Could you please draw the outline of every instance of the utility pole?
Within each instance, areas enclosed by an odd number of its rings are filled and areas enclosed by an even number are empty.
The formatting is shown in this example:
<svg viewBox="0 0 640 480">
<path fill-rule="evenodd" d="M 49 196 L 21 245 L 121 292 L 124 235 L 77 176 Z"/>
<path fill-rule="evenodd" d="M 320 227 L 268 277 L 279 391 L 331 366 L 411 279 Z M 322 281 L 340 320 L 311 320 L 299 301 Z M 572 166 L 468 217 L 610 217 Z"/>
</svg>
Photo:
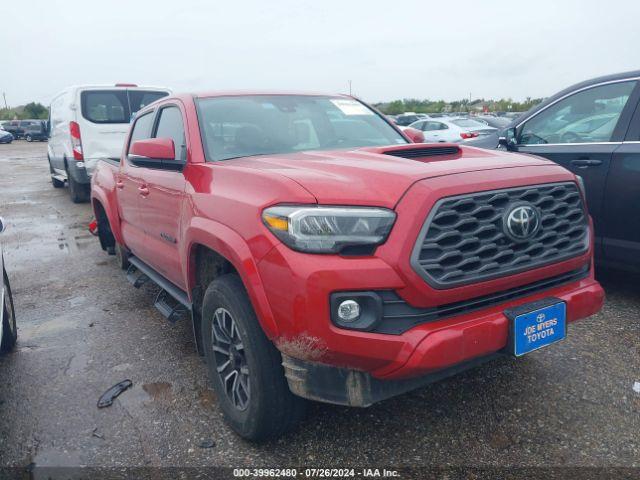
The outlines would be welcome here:
<svg viewBox="0 0 640 480">
<path fill-rule="evenodd" d="M 8 109 L 6 98 L 6 94 L 7 93 L 3 92 L 3 97 L 4 101 L 5 109 Z"/>
</svg>

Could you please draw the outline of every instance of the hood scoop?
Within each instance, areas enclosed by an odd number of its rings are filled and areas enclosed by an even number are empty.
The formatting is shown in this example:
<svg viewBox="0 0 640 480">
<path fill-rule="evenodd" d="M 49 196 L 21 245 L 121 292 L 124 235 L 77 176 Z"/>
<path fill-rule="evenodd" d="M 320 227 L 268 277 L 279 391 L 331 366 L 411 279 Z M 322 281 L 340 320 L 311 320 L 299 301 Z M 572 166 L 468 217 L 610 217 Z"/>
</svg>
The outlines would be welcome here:
<svg viewBox="0 0 640 480">
<path fill-rule="evenodd" d="M 447 157 L 446 159 L 460 158 L 462 152 L 459 146 L 449 144 L 444 145 L 422 146 L 411 146 L 408 148 L 404 147 L 384 150 L 379 152 L 379 153 L 387 155 L 409 159 L 419 159 L 435 157 Z"/>
</svg>

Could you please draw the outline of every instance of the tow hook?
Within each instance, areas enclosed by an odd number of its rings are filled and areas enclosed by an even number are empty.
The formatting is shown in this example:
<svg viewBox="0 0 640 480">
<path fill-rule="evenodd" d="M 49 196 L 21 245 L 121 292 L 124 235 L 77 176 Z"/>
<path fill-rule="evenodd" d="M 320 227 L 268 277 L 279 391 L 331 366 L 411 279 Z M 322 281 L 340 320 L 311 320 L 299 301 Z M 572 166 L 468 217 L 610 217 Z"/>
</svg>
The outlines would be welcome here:
<svg viewBox="0 0 640 480">
<path fill-rule="evenodd" d="M 92 219 L 88 226 L 89 232 L 94 236 L 98 236 L 98 224 L 96 219 Z"/>
</svg>

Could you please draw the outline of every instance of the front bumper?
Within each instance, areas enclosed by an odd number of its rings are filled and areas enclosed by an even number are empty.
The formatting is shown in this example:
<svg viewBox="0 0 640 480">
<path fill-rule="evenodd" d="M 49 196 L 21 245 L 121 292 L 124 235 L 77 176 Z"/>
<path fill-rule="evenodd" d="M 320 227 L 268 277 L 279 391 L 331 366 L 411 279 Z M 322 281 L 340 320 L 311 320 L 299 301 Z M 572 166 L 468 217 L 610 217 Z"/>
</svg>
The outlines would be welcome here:
<svg viewBox="0 0 640 480">
<path fill-rule="evenodd" d="M 258 265 L 260 273 L 272 313 L 280 330 L 279 336 L 273 340 L 281 352 L 288 357 L 361 371 L 381 380 L 397 380 L 423 376 L 502 351 L 507 346 L 508 332 L 508 321 L 503 312 L 508 309 L 549 297 L 555 297 L 567 302 L 567 322 L 573 322 L 599 312 L 604 300 L 604 292 L 594 277 L 592 267 L 585 278 L 469 312 L 419 324 L 399 334 L 387 334 L 341 329 L 330 321 L 330 295 L 335 291 L 392 290 L 402 292 L 403 282 L 393 269 L 377 258 L 350 259 L 328 256 L 324 257 L 323 268 L 297 261 L 294 269 L 289 263 L 294 256 L 299 261 L 311 256 L 293 252 L 282 245 L 272 250 Z"/>
<path fill-rule="evenodd" d="M 533 181 L 541 184 L 567 181 L 567 173 L 552 165 L 536 168 L 535 177 L 507 169 L 446 176 L 419 182 L 409 189 L 395 209 L 399 216 L 387 241 L 376 250 L 374 256 L 345 258 L 335 255 L 315 255 L 296 252 L 281 244 L 270 250 L 258 263 L 258 272 L 269 311 L 257 311 L 259 318 L 270 318 L 279 330 L 270 336 L 285 357 L 362 372 L 378 380 L 399 380 L 423 377 L 501 352 L 507 346 L 508 322 L 503 311 L 549 297 L 558 298 L 566 302 L 568 323 L 597 313 L 604 302 L 604 292 L 595 279 L 592 266 L 584 277 L 534 290 L 526 290 L 528 286 L 574 272 L 591 265 L 593 247 L 583 254 L 557 263 L 477 283 L 439 290 L 432 287 L 413 270 L 408 259 L 424 222 L 415 220 L 425 218 L 439 199 L 474 191 L 480 181 L 487 190 L 524 186 Z M 340 329 L 331 322 L 330 297 L 335 292 L 391 292 L 417 313 L 491 295 L 499 295 L 521 288 L 526 289 L 517 295 L 506 296 L 477 308 L 454 311 L 395 329 L 392 325 L 382 332 Z"/>
</svg>

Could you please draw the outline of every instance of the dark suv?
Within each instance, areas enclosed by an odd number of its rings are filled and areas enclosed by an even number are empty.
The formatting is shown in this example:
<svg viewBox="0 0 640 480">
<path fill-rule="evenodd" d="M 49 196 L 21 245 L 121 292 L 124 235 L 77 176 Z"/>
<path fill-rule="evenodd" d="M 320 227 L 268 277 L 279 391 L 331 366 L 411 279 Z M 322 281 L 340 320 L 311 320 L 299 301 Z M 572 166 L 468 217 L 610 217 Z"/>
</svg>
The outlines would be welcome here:
<svg viewBox="0 0 640 480">
<path fill-rule="evenodd" d="M 39 121 L 34 121 L 24 127 L 23 132 L 23 137 L 26 141 L 30 142 L 35 141 L 46 141 L 48 138 L 48 132 L 47 125 L 46 121 L 42 120 L 37 120 Z"/>
<path fill-rule="evenodd" d="M 597 263 L 618 268 L 640 270 L 640 70 L 588 80 L 563 90 L 519 117 L 499 140 L 499 147 L 512 151 L 533 154 L 547 158 L 565 167 L 583 178 L 586 189 L 589 210 L 594 220 L 595 228 L 595 254 Z M 496 138 L 490 148 L 498 143 Z"/>
<path fill-rule="evenodd" d="M 13 120 L 9 122 L 4 125 L 4 129 L 9 132 L 13 135 L 15 139 L 25 138 L 25 128 L 37 125 L 43 120 L 35 120 L 29 119 L 27 120 Z"/>
</svg>

